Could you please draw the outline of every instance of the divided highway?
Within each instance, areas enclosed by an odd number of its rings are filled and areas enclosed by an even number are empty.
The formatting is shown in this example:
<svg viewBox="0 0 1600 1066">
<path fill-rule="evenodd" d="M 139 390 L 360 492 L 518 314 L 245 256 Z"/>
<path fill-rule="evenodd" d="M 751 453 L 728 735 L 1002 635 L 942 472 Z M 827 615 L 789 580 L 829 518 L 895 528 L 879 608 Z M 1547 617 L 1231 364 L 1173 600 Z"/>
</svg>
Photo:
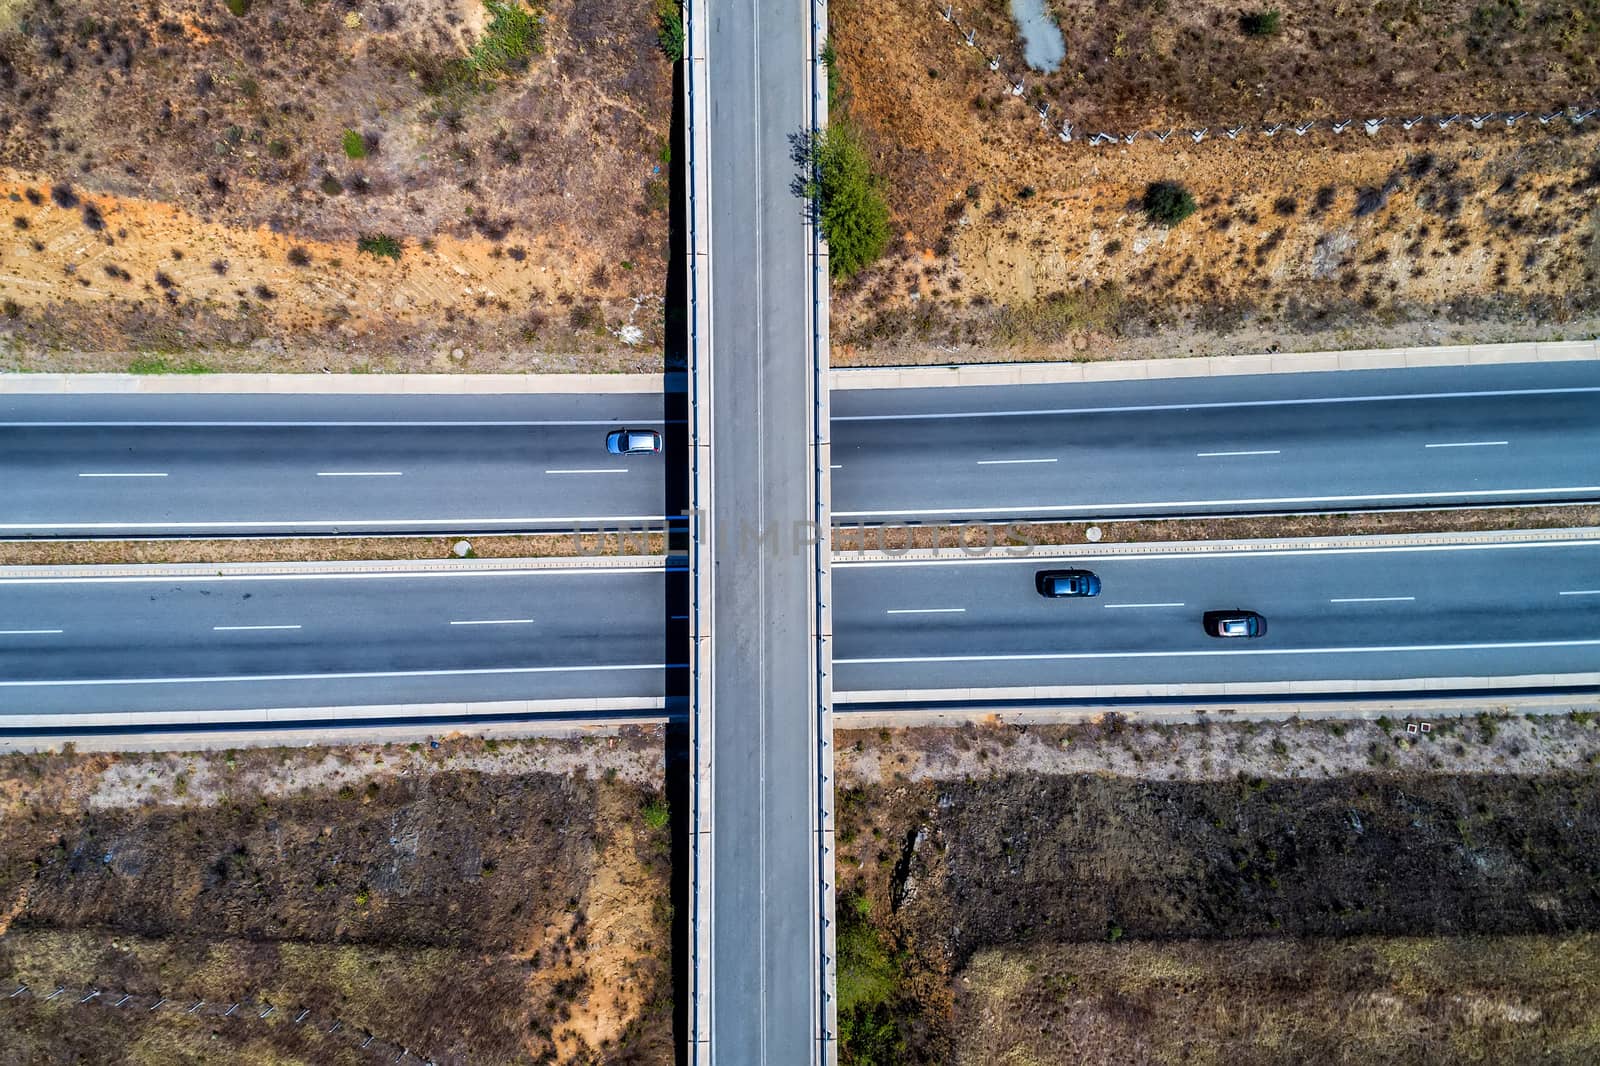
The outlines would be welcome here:
<svg viewBox="0 0 1600 1066">
<path fill-rule="evenodd" d="M 1164 515 L 1600 499 L 1600 365 L 1568 363 L 1036 386 L 834 391 L 832 420 L 833 514 L 836 523 Z M 665 504 L 661 458 L 608 456 L 603 437 L 614 426 L 660 427 L 662 403 L 656 396 L 341 397 L 0 395 L 0 536 L 328 532 L 469 532 L 659 522 Z"/>
<path fill-rule="evenodd" d="M 1050 558 L 835 564 L 835 671 L 842 702 L 883 690 L 912 689 L 1509 676 L 1600 671 L 1600 540 L 1509 545 L 1165 553 L 1075 560 L 1100 574 L 1104 592 L 1093 600 L 1046 600 L 1034 591 L 1032 577 Z M 0 580 L 0 711 L 7 714 L 591 697 L 659 697 L 681 651 L 665 648 L 663 571 L 645 563 L 629 568 L 398 575 Z M 1251 641 L 1208 639 L 1198 625 L 1203 610 L 1234 607 L 1258 610 L 1270 621 L 1268 636 Z"/>
</svg>

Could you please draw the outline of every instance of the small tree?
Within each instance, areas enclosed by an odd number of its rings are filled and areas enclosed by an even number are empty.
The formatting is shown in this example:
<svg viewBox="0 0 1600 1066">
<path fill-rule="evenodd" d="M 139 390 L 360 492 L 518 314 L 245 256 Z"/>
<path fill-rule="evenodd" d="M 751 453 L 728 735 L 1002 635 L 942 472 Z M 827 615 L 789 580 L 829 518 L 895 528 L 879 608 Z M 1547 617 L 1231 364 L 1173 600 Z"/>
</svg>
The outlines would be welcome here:
<svg viewBox="0 0 1600 1066">
<path fill-rule="evenodd" d="M 682 8 L 680 0 L 657 0 L 656 9 L 658 46 L 669 62 L 679 62 L 684 58 L 686 42 Z"/>
<path fill-rule="evenodd" d="M 801 137 L 797 143 L 796 162 L 804 168 L 797 182 L 797 191 L 813 203 L 817 220 L 829 245 L 830 273 L 836 279 L 847 279 L 882 255 L 890 241 L 889 212 L 860 136 L 848 124 L 836 124 L 819 133 Z"/>
<path fill-rule="evenodd" d="M 1240 19 L 1241 30 L 1248 36 L 1262 38 L 1269 37 L 1277 34 L 1280 27 L 1281 13 L 1276 9 L 1267 9 L 1243 14 Z"/>
<path fill-rule="evenodd" d="M 1148 185 L 1141 202 L 1146 217 L 1153 223 L 1168 227 L 1175 226 L 1194 213 L 1197 206 L 1192 195 L 1182 184 L 1170 181 L 1161 181 Z"/>
</svg>

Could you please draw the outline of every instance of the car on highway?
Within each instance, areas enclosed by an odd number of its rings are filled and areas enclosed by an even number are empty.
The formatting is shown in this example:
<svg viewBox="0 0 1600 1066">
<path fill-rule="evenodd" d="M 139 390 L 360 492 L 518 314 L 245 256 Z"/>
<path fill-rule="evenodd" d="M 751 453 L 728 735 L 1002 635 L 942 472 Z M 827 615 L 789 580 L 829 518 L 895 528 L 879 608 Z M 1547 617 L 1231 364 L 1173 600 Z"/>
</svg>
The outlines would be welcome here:
<svg viewBox="0 0 1600 1066">
<path fill-rule="evenodd" d="M 1236 609 L 1205 612 L 1203 616 L 1203 627 L 1208 635 L 1219 638 L 1257 638 L 1265 635 L 1267 631 L 1267 623 L 1263 616 L 1256 612 Z"/>
<path fill-rule="evenodd" d="M 611 454 L 617 455 L 643 453 L 659 453 L 662 449 L 662 438 L 660 433 L 652 430 L 633 430 L 622 428 L 610 432 L 607 437 L 607 451 Z"/>
<path fill-rule="evenodd" d="M 1060 570 L 1041 570 L 1036 573 L 1035 581 L 1036 589 L 1041 595 L 1052 598 L 1094 597 L 1101 592 L 1101 582 L 1097 575 L 1087 570 L 1075 569 Z"/>
</svg>

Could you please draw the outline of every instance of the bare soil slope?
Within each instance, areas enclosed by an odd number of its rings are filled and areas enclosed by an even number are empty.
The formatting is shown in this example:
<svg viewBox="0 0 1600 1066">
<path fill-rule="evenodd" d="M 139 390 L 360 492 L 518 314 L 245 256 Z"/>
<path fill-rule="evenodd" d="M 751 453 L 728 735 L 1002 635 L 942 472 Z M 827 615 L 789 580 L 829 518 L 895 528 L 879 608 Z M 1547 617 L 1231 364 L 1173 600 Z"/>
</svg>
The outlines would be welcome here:
<svg viewBox="0 0 1600 1066">
<path fill-rule="evenodd" d="M 1014 97 L 984 55 L 1001 45 L 1002 73 L 1023 73 L 1004 5 L 990 2 L 960 16 L 986 47 L 970 49 L 930 3 L 841 1 L 830 7 L 845 112 L 863 128 L 883 174 L 901 234 L 889 257 L 842 292 L 834 305 L 840 363 L 1120 357 L 1586 335 L 1600 326 L 1600 124 L 1495 120 L 1476 132 L 1462 121 L 1441 132 L 1432 121 L 1402 132 L 1397 119 L 1412 114 L 1521 108 L 1548 112 L 1591 87 L 1600 28 L 1589 6 L 1483 5 L 1482 30 L 1460 5 L 1404 5 L 1372 15 L 1327 2 L 1286 8 L 1281 35 L 1263 41 L 1245 36 L 1225 5 L 1055 4 L 1067 34 L 1068 62 L 1056 76 L 1026 75 L 1026 94 Z M 1172 229 L 1147 222 L 1139 203 L 1148 183 L 1180 180 L 1200 209 Z M 1182 132 L 1163 145 L 1147 135 L 1129 144 L 1092 148 L 1087 133 L 1211 126 L 1199 145 Z M 1312 134 L 1224 138 L 1221 125 L 1320 119 Z M 1376 137 L 1329 131 L 1328 119 L 1382 117 L 1392 120 Z M 1071 145 L 1056 136 L 1064 116 L 1079 128 Z M 1035 109 L 1052 105 L 1048 127 Z"/>
<path fill-rule="evenodd" d="M 492 369 L 651 368 L 658 366 L 666 228 L 665 152 L 671 104 L 670 71 L 655 44 L 654 8 L 641 0 L 559 0 L 532 8 L 544 21 L 529 56 L 468 76 L 473 49 L 492 37 L 491 11 L 479 0 L 421 0 L 415 3 L 262 3 L 185 0 L 138 6 L 96 0 L 22 0 L 0 6 L 0 190 L 10 200 L 0 258 L 0 288 L 17 366 L 124 367 L 116 354 L 42 355 L 50 347 L 114 354 L 132 348 L 215 348 L 209 363 L 254 368 Z M 359 238 L 382 235 L 400 242 L 399 260 L 357 251 Z M 257 342 L 256 354 L 222 354 Z"/>
</svg>

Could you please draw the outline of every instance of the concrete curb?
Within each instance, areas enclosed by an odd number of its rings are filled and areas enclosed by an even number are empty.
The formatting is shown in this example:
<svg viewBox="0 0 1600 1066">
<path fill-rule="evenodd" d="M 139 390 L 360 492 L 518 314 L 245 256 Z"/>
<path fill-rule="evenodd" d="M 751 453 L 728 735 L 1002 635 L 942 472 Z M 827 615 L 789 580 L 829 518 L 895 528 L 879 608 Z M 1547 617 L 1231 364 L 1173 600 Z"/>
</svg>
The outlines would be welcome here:
<svg viewBox="0 0 1600 1066">
<path fill-rule="evenodd" d="M 1600 527 L 1578 527 L 1565 529 L 1363 535 L 1274 539 L 1144 542 L 1129 544 L 1104 544 L 1013 546 L 908 549 L 896 552 L 879 550 L 861 552 L 835 551 L 835 566 L 987 561 L 996 562 L 1113 557 L 1168 556 L 1178 554 L 1207 555 L 1331 551 L 1350 552 L 1438 547 L 1477 548 L 1566 544 L 1600 544 Z"/>
<path fill-rule="evenodd" d="M 315 576 L 335 574 L 472 576 L 524 571 L 665 570 L 668 556 L 581 556 L 577 557 L 534 557 L 497 559 L 247 563 L 215 563 L 93 564 L 52 566 L 0 566 L 0 584 L 17 580 L 141 578 L 167 579 L 268 576 Z"/>
<path fill-rule="evenodd" d="M 1117 361 L 952 364 L 935 366 L 836 368 L 830 372 L 833 389 L 881 389 L 956 386 L 1023 385 L 1312 372 L 1592 360 L 1600 359 L 1600 340 L 1400 348 Z"/>
<path fill-rule="evenodd" d="M 1367 696 L 1381 698 L 1398 693 L 1457 692 L 1474 690 L 1596 687 L 1595 699 L 1600 699 L 1600 672 L 1564 674 L 1540 674 L 1485 677 L 1416 678 L 1376 680 L 1340 680 L 1227 683 L 1190 683 L 1135 685 L 998 687 L 994 688 L 854 691 L 836 693 L 837 701 L 846 705 L 870 703 L 922 704 L 952 702 L 997 702 L 1068 700 L 1189 699 L 1214 703 L 1236 697 L 1281 696 L 1290 704 L 1296 695 L 1347 694 L 1354 700 Z"/>
<path fill-rule="evenodd" d="M 983 722 L 1012 725 L 1076 723 L 1097 720 L 1113 710 L 1141 723 L 1193 724 L 1204 721 L 1221 723 L 1299 719 L 1353 718 L 1370 721 L 1389 714 L 1397 718 L 1466 717 L 1499 712 L 1556 716 L 1600 706 L 1600 695 L 1585 699 L 1563 694 L 1498 697 L 1490 711 L 1483 698 L 1394 699 L 1382 697 L 1301 704 L 1290 701 L 1222 709 L 1159 709 L 1122 707 L 1006 708 L 939 710 L 836 711 L 840 730 L 929 727 L 957 727 Z"/>
<path fill-rule="evenodd" d="M 132 394 L 153 395 L 196 394 L 417 395 L 482 394 L 662 394 L 668 383 L 663 374 L 281 374 L 257 373 L 175 374 L 77 373 L 0 373 L 0 394 Z"/>
</svg>

